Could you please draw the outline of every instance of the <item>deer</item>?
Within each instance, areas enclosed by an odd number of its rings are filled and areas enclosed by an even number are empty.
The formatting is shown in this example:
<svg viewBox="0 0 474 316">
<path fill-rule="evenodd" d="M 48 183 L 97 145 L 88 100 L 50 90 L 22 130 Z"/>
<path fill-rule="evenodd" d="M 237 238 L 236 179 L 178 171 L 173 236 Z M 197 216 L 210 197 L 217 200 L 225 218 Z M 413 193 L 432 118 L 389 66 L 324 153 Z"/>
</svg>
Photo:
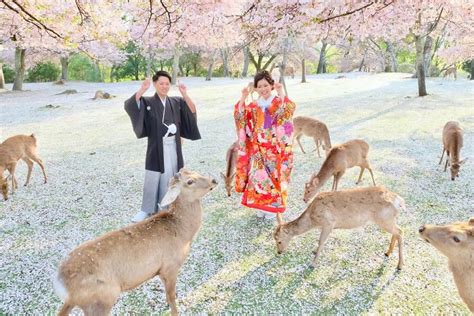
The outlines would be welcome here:
<svg viewBox="0 0 474 316">
<path fill-rule="evenodd" d="M 83 243 L 73 250 L 61 264 L 53 281 L 55 291 L 64 302 L 59 312 L 62 316 L 67 315 L 76 306 L 80 307 L 86 315 L 107 315 L 122 292 L 135 288 L 158 274 L 165 287 L 167 302 L 170 306 L 172 315 L 178 315 L 176 300 L 176 282 L 179 271 L 189 254 L 192 241 L 200 228 L 202 220 L 201 198 L 217 186 L 217 181 L 190 170 L 182 169 L 170 179 L 168 190 L 160 204 L 169 207 L 167 212 L 163 211 L 145 220 L 106 234 L 93 240 Z"/>
<path fill-rule="evenodd" d="M 460 152 L 463 145 L 463 131 L 460 127 L 459 123 L 454 121 L 448 121 L 445 125 L 443 129 L 442 139 L 443 141 L 443 149 L 441 158 L 439 162 L 441 165 L 445 151 L 447 155 L 444 170 L 446 172 L 448 164 L 450 165 L 451 179 L 453 182 L 457 176 L 458 178 L 461 165 L 467 161 L 467 158 L 460 160 Z"/>
<path fill-rule="evenodd" d="M 399 257 L 397 269 L 401 270 L 404 262 L 403 255 L 403 244 L 402 231 L 396 221 L 400 211 L 405 211 L 405 202 L 403 198 L 383 187 L 373 187 L 357 188 L 346 190 L 320 193 L 316 196 L 297 219 L 277 226 L 273 234 L 276 244 L 278 254 L 283 253 L 294 236 L 300 235 L 314 228 L 319 228 L 321 232 L 318 244 L 313 250 L 314 256 L 310 266 L 314 268 L 325 243 L 333 229 L 352 229 L 364 226 L 369 223 L 374 223 L 384 230 L 392 234 L 388 250 L 385 254 L 388 258 L 393 251 L 396 243 L 398 243 Z"/>
<path fill-rule="evenodd" d="M 221 173 L 221 177 L 223 178 L 225 184 L 225 188 L 227 192 L 227 196 L 230 197 L 232 192 L 234 180 L 235 178 L 237 158 L 238 156 L 238 151 L 239 145 L 238 141 L 235 141 L 228 149 L 226 155 L 226 170 L 225 175 L 222 171 Z"/>
<path fill-rule="evenodd" d="M 466 222 L 459 222 L 443 225 L 424 225 L 419 228 L 419 232 L 422 238 L 429 243 L 448 258 L 448 265 L 453 277 L 460 296 L 468 307 L 470 311 L 474 313 L 474 217 L 472 217 Z"/>
<path fill-rule="evenodd" d="M 449 78 L 452 74 L 455 80 L 457 80 L 457 70 L 455 66 L 450 66 L 452 67 L 447 68 L 444 73 L 443 78 Z"/>
<path fill-rule="evenodd" d="M 363 140 L 359 139 L 355 139 L 333 147 L 330 151 L 318 172 L 313 174 L 310 179 L 305 185 L 303 200 L 306 203 L 315 196 L 320 189 L 332 175 L 334 177 L 332 187 L 332 191 L 337 191 L 338 183 L 346 169 L 358 166 L 361 168 L 358 180 L 357 180 L 356 184 L 360 183 L 365 169 L 369 170 L 374 186 L 376 185 L 371 167 L 367 158 L 369 149 L 369 145 Z"/>
<path fill-rule="evenodd" d="M 302 116 L 297 116 L 293 118 L 294 131 L 293 140 L 296 140 L 303 153 L 305 152 L 300 142 L 301 137 L 304 135 L 310 137 L 315 141 L 317 153 L 319 158 L 321 158 L 319 147 L 321 146 L 325 151 L 327 156 L 331 148 L 331 144 L 328 127 L 322 122 L 316 119 L 310 117 Z"/>
<path fill-rule="evenodd" d="M 35 162 L 39 165 L 42 170 L 44 178 L 44 183 L 47 183 L 47 177 L 43 162 L 39 157 L 37 153 L 37 140 L 34 134 L 28 135 L 18 135 L 7 138 L 4 142 L 0 144 L 0 185 L 3 197 L 5 201 L 8 200 L 8 181 L 10 177 L 12 186 L 11 191 L 12 195 L 18 187 L 17 178 L 16 180 L 15 172 L 17 164 L 20 159 L 26 162 L 28 169 L 27 178 L 24 186 L 27 186 L 29 183 L 34 163 Z M 9 170 L 9 176 L 3 177 L 5 170 Z"/>
</svg>

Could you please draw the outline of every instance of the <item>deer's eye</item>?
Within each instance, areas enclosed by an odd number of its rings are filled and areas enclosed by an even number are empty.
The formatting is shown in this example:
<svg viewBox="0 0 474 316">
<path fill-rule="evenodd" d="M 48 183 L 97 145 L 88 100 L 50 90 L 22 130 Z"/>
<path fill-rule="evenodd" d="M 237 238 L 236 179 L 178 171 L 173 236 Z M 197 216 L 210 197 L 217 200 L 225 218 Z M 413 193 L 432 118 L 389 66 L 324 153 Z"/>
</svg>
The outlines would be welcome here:
<svg viewBox="0 0 474 316">
<path fill-rule="evenodd" d="M 456 243 L 459 243 L 460 241 L 460 239 L 456 236 L 454 236 L 453 239 Z"/>
<path fill-rule="evenodd" d="M 187 184 L 190 185 L 192 185 L 194 182 L 194 180 L 190 179 L 188 181 L 187 179 Z"/>
</svg>

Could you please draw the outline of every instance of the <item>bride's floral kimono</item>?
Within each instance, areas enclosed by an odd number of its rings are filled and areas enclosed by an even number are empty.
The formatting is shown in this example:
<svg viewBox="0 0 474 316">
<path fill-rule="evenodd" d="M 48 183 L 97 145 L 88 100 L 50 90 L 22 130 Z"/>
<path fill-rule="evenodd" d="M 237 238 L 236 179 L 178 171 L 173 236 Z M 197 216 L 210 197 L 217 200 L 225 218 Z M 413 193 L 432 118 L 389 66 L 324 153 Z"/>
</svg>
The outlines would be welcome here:
<svg viewBox="0 0 474 316">
<path fill-rule="evenodd" d="M 239 103 L 235 104 L 234 115 L 238 136 L 239 145 L 236 176 L 236 192 L 243 192 L 242 204 L 248 207 L 259 209 L 270 212 L 284 212 L 286 207 L 287 189 L 293 164 L 292 139 L 293 129 L 292 118 L 296 105 L 286 97 L 282 100 L 277 96 L 272 95 L 273 99 L 267 108 L 263 109 L 255 102 L 239 107 Z"/>
</svg>

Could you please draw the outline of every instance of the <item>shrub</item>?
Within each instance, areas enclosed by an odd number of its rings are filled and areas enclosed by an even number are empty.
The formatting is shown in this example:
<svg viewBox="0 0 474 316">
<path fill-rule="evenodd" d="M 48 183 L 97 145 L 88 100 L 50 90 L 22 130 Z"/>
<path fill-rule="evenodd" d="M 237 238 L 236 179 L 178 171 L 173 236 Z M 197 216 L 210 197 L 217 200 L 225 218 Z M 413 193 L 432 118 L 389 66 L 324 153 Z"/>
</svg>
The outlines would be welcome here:
<svg viewBox="0 0 474 316">
<path fill-rule="evenodd" d="M 36 64 L 33 68 L 28 70 L 28 75 L 27 73 L 26 81 L 31 82 L 41 82 L 54 81 L 58 79 L 60 72 L 60 70 L 58 66 L 51 62 L 44 62 Z"/>
</svg>

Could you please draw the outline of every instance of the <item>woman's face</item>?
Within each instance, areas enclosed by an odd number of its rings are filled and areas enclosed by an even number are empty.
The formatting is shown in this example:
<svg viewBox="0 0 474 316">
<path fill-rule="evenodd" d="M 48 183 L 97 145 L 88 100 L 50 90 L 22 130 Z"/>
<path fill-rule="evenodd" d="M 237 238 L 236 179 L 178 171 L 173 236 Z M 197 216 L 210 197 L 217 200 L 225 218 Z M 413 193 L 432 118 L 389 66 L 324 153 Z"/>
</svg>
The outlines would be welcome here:
<svg viewBox="0 0 474 316">
<path fill-rule="evenodd" d="M 267 99 L 270 97 L 273 86 L 265 79 L 258 80 L 256 90 L 259 95 L 265 99 Z"/>
<path fill-rule="evenodd" d="M 158 95 L 163 96 L 167 96 L 168 93 L 170 89 L 170 82 L 168 78 L 164 76 L 160 76 L 157 81 L 154 81 L 153 84 Z"/>
</svg>

